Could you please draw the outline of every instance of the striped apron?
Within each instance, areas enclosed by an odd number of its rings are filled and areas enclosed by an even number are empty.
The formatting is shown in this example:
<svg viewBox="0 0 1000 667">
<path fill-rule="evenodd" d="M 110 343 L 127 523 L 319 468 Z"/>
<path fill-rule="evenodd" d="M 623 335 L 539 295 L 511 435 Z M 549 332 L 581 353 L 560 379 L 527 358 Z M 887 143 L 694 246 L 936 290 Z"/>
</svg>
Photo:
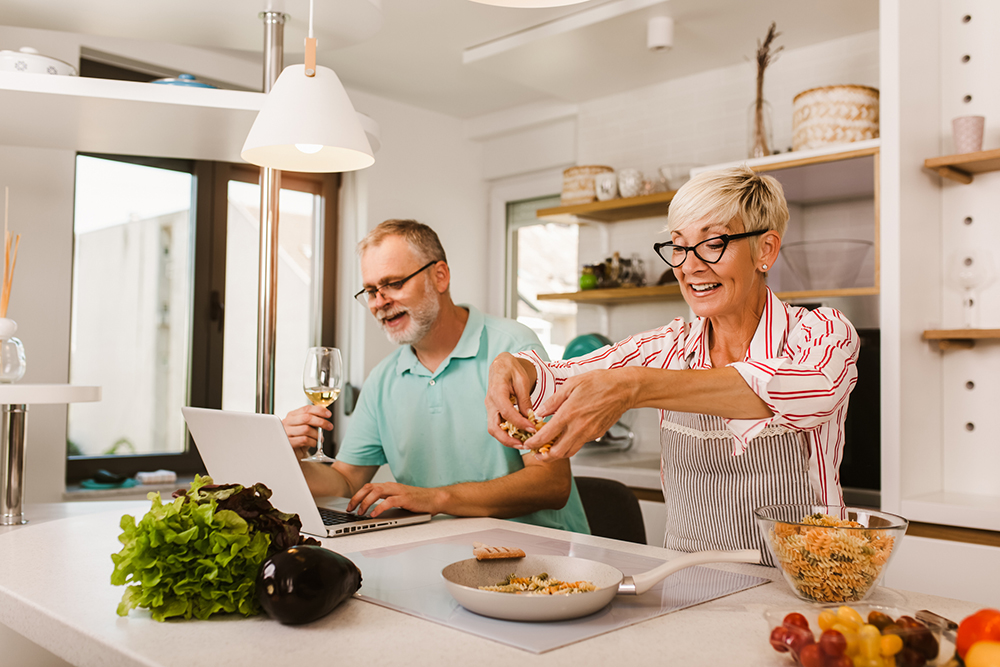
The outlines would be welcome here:
<svg viewBox="0 0 1000 667">
<path fill-rule="evenodd" d="M 772 558 L 760 535 L 753 514 L 754 508 L 774 504 L 816 504 L 819 500 L 809 481 L 809 435 L 779 426 L 769 426 L 752 440 L 745 454 L 733 456 L 733 437 L 720 416 L 664 411 L 661 418 L 661 479 L 667 515 L 664 548 L 682 551 L 760 549 L 763 564 L 773 566 Z"/>
</svg>

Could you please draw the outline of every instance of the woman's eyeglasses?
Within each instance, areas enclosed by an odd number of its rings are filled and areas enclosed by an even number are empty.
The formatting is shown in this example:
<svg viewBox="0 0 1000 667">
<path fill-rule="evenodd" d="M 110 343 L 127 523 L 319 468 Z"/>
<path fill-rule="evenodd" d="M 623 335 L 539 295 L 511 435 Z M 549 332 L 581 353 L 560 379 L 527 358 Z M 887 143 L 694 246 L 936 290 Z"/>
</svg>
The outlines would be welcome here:
<svg viewBox="0 0 1000 667">
<path fill-rule="evenodd" d="M 398 297 L 406 283 L 421 272 L 442 260 L 433 260 L 414 272 L 407 276 L 398 280 L 387 283 L 377 287 L 367 288 L 363 289 L 354 295 L 356 300 L 364 306 L 368 308 L 369 303 L 374 300 L 378 294 L 382 295 L 383 299 L 394 299 Z"/>
<path fill-rule="evenodd" d="M 692 252 L 702 261 L 708 264 L 714 264 L 720 261 L 731 241 L 763 234 L 768 230 L 760 230 L 730 235 L 723 235 L 707 239 L 693 246 L 684 246 L 669 242 L 655 243 L 653 247 L 655 251 L 665 263 L 674 268 L 680 267 L 687 258 L 688 252 Z"/>
</svg>

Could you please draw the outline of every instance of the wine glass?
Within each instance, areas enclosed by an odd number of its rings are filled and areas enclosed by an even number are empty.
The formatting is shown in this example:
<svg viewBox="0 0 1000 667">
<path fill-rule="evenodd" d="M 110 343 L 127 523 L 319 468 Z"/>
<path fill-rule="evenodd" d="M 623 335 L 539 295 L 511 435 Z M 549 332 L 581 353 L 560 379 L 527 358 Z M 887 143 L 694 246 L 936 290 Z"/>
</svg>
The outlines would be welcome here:
<svg viewBox="0 0 1000 667">
<path fill-rule="evenodd" d="M 340 350 L 336 348 L 326 347 L 312 347 L 308 351 L 303 374 L 303 387 L 306 395 L 312 404 L 326 407 L 333 403 L 338 397 L 343 385 L 343 363 Z M 323 452 L 323 429 L 319 428 L 318 444 L 316 453 L 300 460 L 307 462 L 332 463 L 335 459 L 328 456 Z"/>
<path fill-rule="evenodd" d="M 949 261 L 949 274 L 950 282 L 963 290 L 963 323 L 965 328 L 974 328 L 979 326 L 979 316 L 978 292 L 992 284 L 996 276 L 992 257 L 989 252 L 981 249 L 962 248 L 953 253 Z"/>
</svg>

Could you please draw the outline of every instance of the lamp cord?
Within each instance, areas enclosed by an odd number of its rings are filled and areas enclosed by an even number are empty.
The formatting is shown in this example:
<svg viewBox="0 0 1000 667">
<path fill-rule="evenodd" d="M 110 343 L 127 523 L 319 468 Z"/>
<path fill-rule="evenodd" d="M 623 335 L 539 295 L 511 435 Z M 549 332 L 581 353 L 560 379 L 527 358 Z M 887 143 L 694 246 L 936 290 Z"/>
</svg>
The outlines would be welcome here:
<svg viewBox="0 0 1000 667">
<path fill-rule="evenodd" d="M 313 39 L 314 35 L 313 28 L 314 6 L 314 0 L 310 0 L 309 9 L 309 20 L 308 37 Z"/>
</svg>

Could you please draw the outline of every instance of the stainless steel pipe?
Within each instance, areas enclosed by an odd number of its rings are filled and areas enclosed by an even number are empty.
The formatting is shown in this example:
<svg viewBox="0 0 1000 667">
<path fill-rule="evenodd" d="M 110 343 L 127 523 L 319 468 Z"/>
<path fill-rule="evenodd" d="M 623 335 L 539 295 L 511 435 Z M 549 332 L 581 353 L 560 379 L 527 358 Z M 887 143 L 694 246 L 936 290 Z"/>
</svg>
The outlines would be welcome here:
<svg viewBox="0 0 1000 667">
<path fill-rule="evenodd" d="M 256 386 L 256 412 L 270 414 L 274 413 L 274 361 L 276 330 L 279 207 L 281 171 L 262 167 L 260 181 L 261 200 L 260 205 L 258 303 Z M 265 27 L 264 62 L 264 92 L 268 93 L 281 72 L 283 63 L 283 29 L 286 16 L 280 12 L 267 11 L 260 14 Z"/>
<path fill-rule="evenodd" d="M 27 405 L 11 404 L 3 404 L 2 409 L 2 432 L 0 432 L 0 448 L 0 474 L 3 482 L 2 493 L 0 497 L 0 525 L 17 525 L 25 523 L 22 506 L 23 500 L 24 460 Z"/>
</svg>

